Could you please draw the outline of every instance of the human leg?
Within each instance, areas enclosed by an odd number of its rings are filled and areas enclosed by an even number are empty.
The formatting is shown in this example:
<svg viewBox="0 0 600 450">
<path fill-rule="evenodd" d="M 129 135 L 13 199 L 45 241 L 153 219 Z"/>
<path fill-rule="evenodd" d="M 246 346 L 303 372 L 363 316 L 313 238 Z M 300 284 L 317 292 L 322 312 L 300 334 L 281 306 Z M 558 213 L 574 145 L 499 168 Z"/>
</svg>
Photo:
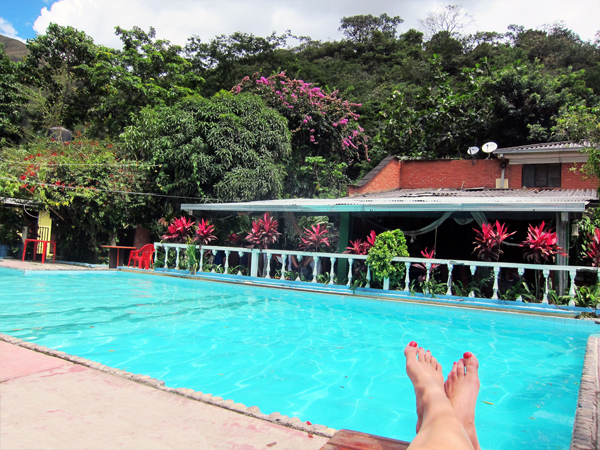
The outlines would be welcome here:
<svg viewBox="0 0 600 450">
<path fill-rule="evenodd" d="M 469 436 L 475 450 L 480 450 L 480 446 L 478 440 L 474 421 L 477 398 L 480 386 L 478 371 L 479 364 L 477 358 L 472 353 L 468 352 L 463 355 L 463 359 L 454 364 L 450 372 L 444 385 L 445 392 L 466 432 Z"/>
<path fill-rule="evenodd" d="M 416 342 L 411 342 L 405 349 L 407 373 L 413 384 L 417 400 L 417 412 L 418 416 L 417 435 L 410 444 L 409 449 L 433 449 L 472 450 L 473 446 L 468 435 L 445 392 L 442 370 L 441 366 L 429 351 L 417 347 Z"/>
</svg>

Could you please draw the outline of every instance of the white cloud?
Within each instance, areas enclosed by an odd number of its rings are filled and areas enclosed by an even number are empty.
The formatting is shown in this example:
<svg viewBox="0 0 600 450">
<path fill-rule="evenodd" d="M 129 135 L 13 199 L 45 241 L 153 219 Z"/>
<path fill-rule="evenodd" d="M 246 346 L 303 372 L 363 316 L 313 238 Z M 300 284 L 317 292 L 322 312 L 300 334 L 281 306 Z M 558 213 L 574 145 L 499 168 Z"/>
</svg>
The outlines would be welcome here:
<svg viewBox="0 0 600 450">
<path fill-rule="evenodd" d="M 4 19 L 5 18 L 0 17 L 0 34 L 4 35 L 11 38 L 18 40 L 22 42 L 26 42 L 26 41 L 18 36 L 18 33 L 12 25 L 11 23 Z"/>
<path fill-rule="evenodd" d="M 289 29 L 296 35 L 306 35 L 318 40 L 339 39 L 342 35 L 337 31 L 341 17 L 362 14 L 378 15 L 385 12 L 392 16 L 399 15 L 406 21 L 400 27 L 400 31 L 418 27 L 418 19 L 424 19 L 429 12 L 444 4 L 443 0 L 306 0 L 300 2 L 283 2 L 279 0 L 169 0 L 58 0 L 49 8 L 43 8 L 33 27 L 38 34 L 43 33 L 51 21 L 63 25 L 70 25 L 89 34 L 97 43 L 115 47 L 120 47 L 120 40 L 113 34 L 116 26 L 129 29 L 136 25 L 147 31 L 151 25 L 157 30 L 157 37 L 183 46 L 189 37 L 197 34 L 205 43 L 217 35 L 241 31 L 261 36 L 269 35 L 274 31 L 280 34 Z M 595 19 L 600 16 L 600 3 L 596 0 L 570 0 L 566 6 L 563 0 L 460 0 L 466 10 L 475 16 L 476 23 L 469 31 L 482 30 L 504 32 L 512 22 L 531 29 L 561 19 L 584 39 L 592 39 L 598 27 Z"/>
</svg>

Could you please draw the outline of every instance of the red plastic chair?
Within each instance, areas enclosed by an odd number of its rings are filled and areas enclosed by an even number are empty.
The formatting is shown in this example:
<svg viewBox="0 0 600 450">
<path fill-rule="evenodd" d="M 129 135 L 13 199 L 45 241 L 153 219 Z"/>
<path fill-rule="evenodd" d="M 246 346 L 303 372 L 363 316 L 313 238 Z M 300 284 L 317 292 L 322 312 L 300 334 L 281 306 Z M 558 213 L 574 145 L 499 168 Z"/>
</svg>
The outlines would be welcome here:
<svg viewBox="0 0 600 450">
<path fill-rule="evenodd" d="M 153 244 L 147 244 L 138 250 L 134 250 L 130 252 L 128 267 L 129 267 L 133 261 L 133 264 L 134 269 L 137 265 L 138 268 L 148 270 L 153 261 L 155 249 Z"/>
</svg>

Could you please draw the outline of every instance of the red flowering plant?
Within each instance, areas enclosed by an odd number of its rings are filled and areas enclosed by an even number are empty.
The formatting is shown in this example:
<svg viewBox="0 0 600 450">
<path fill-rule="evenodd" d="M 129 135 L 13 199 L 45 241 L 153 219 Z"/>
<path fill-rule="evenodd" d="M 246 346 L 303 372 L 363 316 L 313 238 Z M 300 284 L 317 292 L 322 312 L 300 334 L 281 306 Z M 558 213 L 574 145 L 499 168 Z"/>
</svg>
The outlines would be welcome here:
<svg viewBox="0 0 600 450">
<path fill-rule="evenodd" d="M 179 218 L 174 218 L 168 226 L 168 231 L 161 237 L 165 241 L 175 243 L 186 243 L 191 236 L 193 235 L 195 222 L 192 222 L 191 220 L 183 216 Z M 165 223 L 164 218 L 158 221 L 161 225 Z"/>
<path fill-rule="evenodd" d="M 266 249 L 270 245 L 277 242 L 281 233 L 277 232 L 278 221 L 269 215 L 269 213 L 265 213 L 263 217 L 255 221 L 253 221 L 251 230 L 246 237 L 245 240 L 250 243 L 249 248 L 257 247 L 261 249 Z"/>
<path fill-rule="evenodd" d="M 588 235 L 588 242 L 584 250 L 583 255 L 584 259 L 590 259 L 592 267 L 600 267 L 600 229 L 595 228 L 593 234 Z"/>
<path fill-rule="evenodd" d="M 318 251 L 320 247 L 330 247 L 329 238 L 329 231 L 326 226 L 320 226 L 323 224 L 312 225 L 311 229 L 306 228 L 303 233 L 304 235 L 301 239 L 301 243 L 299 246 L 300 249 L 307 251 Z"/>
<path fill-rule="evenodd" d="M 527 238 L 519 245 L 524 248 L 524 256 L 528 261 L 532 261 L 537 264 L 550 260 L 553 261 L 557 254 L 567 256 L 563 249 L 557 245 L 557 234 L 551 230 L 545 231 L 545 222 L 544 221 L 537 227 L 529 225 Z"/>
<path fill-rule="evenodd" d="M 476 246 L 473 252 L 477 252 L 478 258 L 484 261 L 498 261 L 500 256 L 503 252 L 501 248 L 503 241 L 516 232 L 508 233 L 508 227 L 496 220 L 496 224 L 482 224 L 482 230 L 474 229 L 476 233 L 476 242 L 473 243 L 477 245 Z"/>
<path fill-rule="evenodd" d="M 213 241 L 217 239 L 215 235 L 211 234 L 215 232 L 215 226 L 204 219 L 202 219 L 198 224 L 194 241 L 199 241 L 201 245 L 206 245 Z"/>
<path fill-rule="evenodd" d="M 238 247 L 239 247 L 243 239 L 243 238 L 240 234 L 235 232 L 232 232 L 226 237 L 225 242 L 227 246 Z"/>
<path fill-rule="evenodd" d="M 374 245 L 376 238 L 376 233 L 372 229 L 366 241 L 361 241 L 363 240 L 358 239 L 354 241 L 350 241 L 350 246 L 346 247 L 346 250 L 342 253 L 349 254 L 367 255 L 370 248 Z"/>
<path fill-rule="evenodd" d="M 422 274 L 418 276 L 417 281 L 422 282 L 426 280 L 427 272 L 427 268 L 426 264 L 422 263 L 417 263 L 412 266 L 422 273 Z M 435 246 L 429 252 L 426 246 L 425 250 L 421 251 L 421 255 L 425 258 L 430 259 L 435 259 Z M 438 269 L 440 265 L 435 263 L 431 264 L 430 275 L 431 275 Z"/>
</svg>

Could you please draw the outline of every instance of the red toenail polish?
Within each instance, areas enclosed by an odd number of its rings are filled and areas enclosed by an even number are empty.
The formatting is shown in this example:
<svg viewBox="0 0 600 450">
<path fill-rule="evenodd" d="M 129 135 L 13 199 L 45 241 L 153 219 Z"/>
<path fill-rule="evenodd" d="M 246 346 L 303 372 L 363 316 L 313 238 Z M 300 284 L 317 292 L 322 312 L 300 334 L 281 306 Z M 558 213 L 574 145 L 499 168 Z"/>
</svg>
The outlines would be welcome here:
<svg viewBox="0 0 600 450">
<path fill-rule="evenodd" d="M 474 355 L 470 352 L 465 352 L 463 356 L 466 359 L 470 358 Z"/>
<path fill-rule="evenodd" d="M 417 343 L 415 341 L 411 341 L 409 344 L 409 346 L 413 347 L 417 347 Z"/>
<path fill-rule="evenodd" d="M 457 362 L 454 362 L 453 365 L 457 365 Z"/>
</svg>

